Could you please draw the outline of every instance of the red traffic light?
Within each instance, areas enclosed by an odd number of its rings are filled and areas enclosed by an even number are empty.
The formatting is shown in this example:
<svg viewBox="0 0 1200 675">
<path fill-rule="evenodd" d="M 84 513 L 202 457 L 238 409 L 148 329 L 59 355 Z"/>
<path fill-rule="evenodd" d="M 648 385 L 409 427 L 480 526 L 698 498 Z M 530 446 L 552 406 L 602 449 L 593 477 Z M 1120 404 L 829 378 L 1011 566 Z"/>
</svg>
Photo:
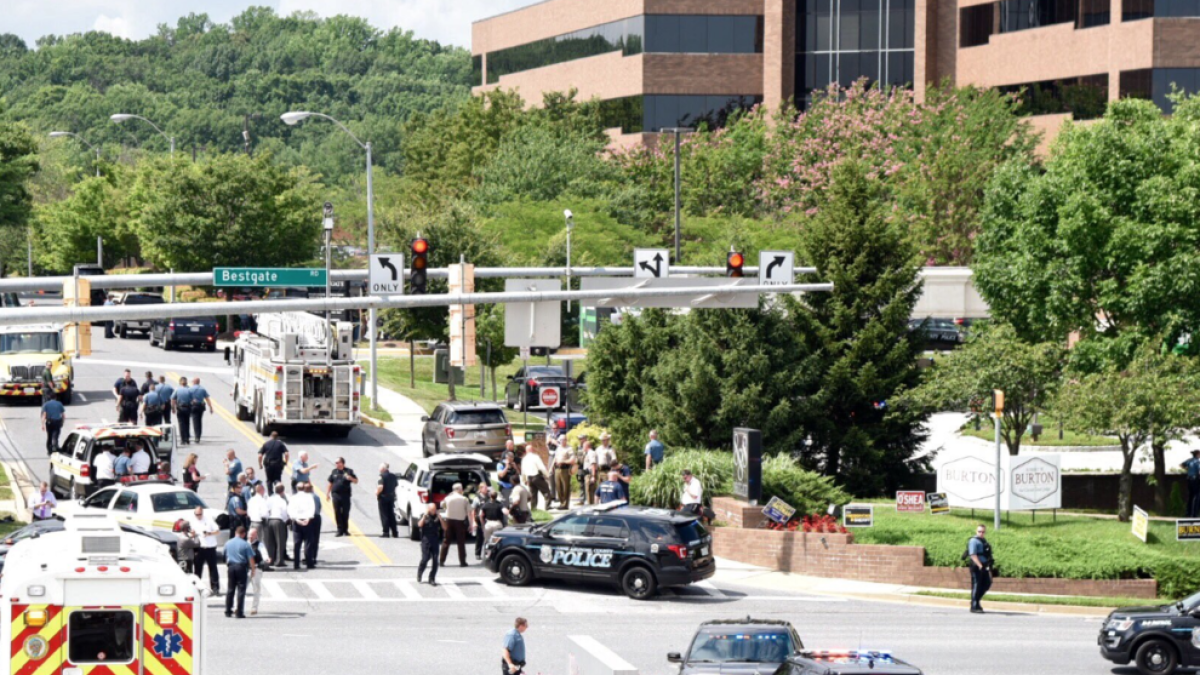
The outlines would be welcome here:
<svg viewBox="0 0 1200 675">
<path fill-rule="evenodd" d="M 427 252 L 429 248 L 428 241 L 424 239 L 414 239 L 411 243 L 411 248 L 414 254 L 423 254 Z"/>
<path fill-rule="evenodd" d="M 413 267 L 416 269 L 421 270 L 426 268 L 426 259 L 423 257 L 415 257 L 412 262 Z"/>
<path fill-rule="evenodd" d="M 743 267 L 744 263 L 744 259 L 741 253 L 735 253 L 731 253 L 728 259 L 728 265 L 732 267 L 739 268 Z"/>
</svg>

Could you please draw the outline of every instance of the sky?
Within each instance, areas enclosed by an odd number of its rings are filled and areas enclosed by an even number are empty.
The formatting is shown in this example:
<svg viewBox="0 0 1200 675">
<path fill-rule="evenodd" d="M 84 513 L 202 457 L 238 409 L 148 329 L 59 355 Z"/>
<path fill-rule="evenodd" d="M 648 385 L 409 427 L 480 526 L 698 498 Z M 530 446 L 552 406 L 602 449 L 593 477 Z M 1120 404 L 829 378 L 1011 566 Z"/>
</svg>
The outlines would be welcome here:
<svg viewBox="0 0 1200 675">
<path fill-rule="evenodd" d="M 469 47 L 471 22 L 533 3 L 536 0 L 3 0 L 4 17 L 0 24 L 0 31 L 18 34 L 31 48 L 39 37 L 49 34 L 63 35 L 97 30 L 132 39 L 139 39 L 155 33 L 160 23 L 175 25 L 177 19 L 190 13 L 207 13 L 214 22 L 225 23 L 249 6 L 271 6 L 282 16 L 298 11 L 313 11 L 322 16 L 345 14 L 365 17 L 375 26 L 385 30 L 394 27 L 410 30 L 418 37 Z"/>
</svg>

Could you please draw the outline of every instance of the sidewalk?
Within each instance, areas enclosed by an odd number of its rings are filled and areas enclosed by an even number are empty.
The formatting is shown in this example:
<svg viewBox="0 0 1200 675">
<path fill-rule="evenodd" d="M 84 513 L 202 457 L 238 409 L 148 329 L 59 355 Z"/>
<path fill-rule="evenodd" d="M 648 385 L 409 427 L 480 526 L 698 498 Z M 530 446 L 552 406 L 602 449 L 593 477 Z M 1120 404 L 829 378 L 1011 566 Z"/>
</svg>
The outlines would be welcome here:
<svg viewBox="0 0 1200 675">
<path fill-rule="evenodd" d="M 424 423 L 421 418 L 427 415 L 423 407 L 406 397 L 394 391 L 383 386 L 378 386 L 378 401 L 374 402 L 376 406 L 388 412 L 392 418 L 392 422 L 382 422 L 378 425 L 405 439 L 420 439 Z"/>
<path fill-rule="evenodd" d="M 904 585 L 867 582 L 845 579 L 814 577 L 777 572 L 718 557 L 717 561 L 718 577 L 722 580 L 770 591 L 784 591 L 880 602 L 936 607 L 969 608 L 969 601 L 918 595 L 922 591 L 948 592 L 955 589 L 913 587 Z M 985 596 L 985 608 L 997 611 L 1089 617 L 1103 617 L 1108 615 L 1110 608 L 1046 605 L 1034 603 L 988 602 Z"/>
</svg>

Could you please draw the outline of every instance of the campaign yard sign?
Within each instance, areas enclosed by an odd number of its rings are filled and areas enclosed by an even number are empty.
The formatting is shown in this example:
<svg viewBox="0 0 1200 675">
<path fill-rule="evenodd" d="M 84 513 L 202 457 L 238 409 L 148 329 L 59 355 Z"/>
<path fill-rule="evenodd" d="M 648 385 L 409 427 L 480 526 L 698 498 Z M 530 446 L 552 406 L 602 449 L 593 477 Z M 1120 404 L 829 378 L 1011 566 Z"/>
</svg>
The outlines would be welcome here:
<svg viewBox="0 0 1200 675">
<path fill-rule="evenodd" d="M 873 505 L 848 505 L 843 508 L 844 527 L 873 527 Z"/>
<path fill-rule="evenodd" d="M 1176 531 L 1177 541 L 1200 541 L 1200 519 L 1176 519 Z"/>
<path fill-rule="evenodd" d="M 776 496 L 773 496 L 766 506 L 762 510 L 763 514 L 771 520 L 781 525 L 787 524 L 791 519 L 795 513 L 796 509 Z"/>
<path fill-rule="evenodd" d="M 908 512 L 923 513 L 925 510 L 925 493 L 922 491 L 898 491 L 896 494 L 896 512 Z"/>
<path fill-rule="evenodd" d="M 932 515 L 942 515 L 950 513 L 950 505 L 946 493 L 927 493 L 927 501 Z"/>
</svg>

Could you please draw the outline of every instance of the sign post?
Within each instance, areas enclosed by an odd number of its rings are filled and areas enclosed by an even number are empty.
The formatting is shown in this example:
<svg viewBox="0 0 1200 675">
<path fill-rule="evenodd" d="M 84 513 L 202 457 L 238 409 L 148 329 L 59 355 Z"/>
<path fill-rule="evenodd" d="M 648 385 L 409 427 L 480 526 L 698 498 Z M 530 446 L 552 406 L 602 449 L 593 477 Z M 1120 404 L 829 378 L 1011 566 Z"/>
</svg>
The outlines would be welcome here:
<svg viewBox="0 0 1200 675">
<path fill-rule="evenodd" d="M 996 460 L 995 465 L 995 484 L 997 488 L 995 492 L 994 531 L 999 531 L 1001 527 L 1001 488 L 1002 483 L 1001 470 L 1001 425 L 1004 406 L 1004 394 L 1002 390 L 997 389 L 993 391 L 994 407 Z"/>
<path fill-rule="evenodd" d="M 735 428 L 733 438 L 734 468 L 734 495 L 752 505 L 757 505 L 762 496 L 761 472 L 762 468 L 762 434 L 760 430 L 745 428 Z"/>
</svg>

